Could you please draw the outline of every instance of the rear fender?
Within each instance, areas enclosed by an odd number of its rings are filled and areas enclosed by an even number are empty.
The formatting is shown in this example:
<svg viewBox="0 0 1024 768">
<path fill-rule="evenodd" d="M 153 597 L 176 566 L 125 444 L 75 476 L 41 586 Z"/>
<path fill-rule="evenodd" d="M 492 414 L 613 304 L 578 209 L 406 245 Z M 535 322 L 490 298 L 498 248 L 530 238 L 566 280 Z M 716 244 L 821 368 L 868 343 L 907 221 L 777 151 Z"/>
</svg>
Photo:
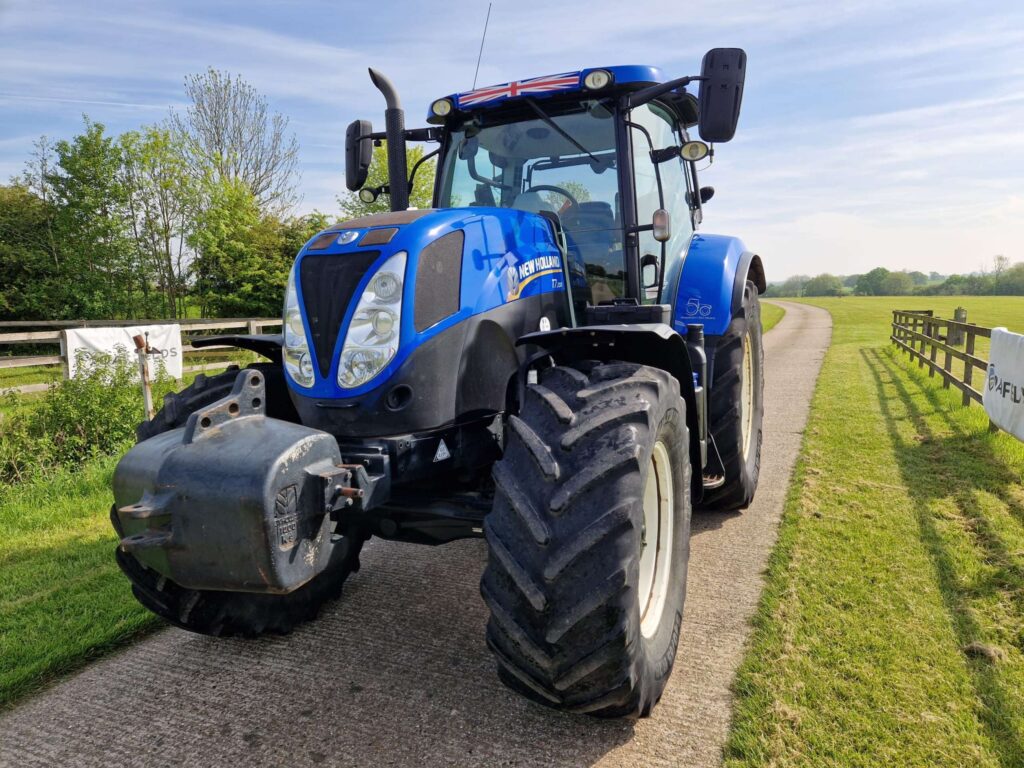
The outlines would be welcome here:
<svg viewBox="0 0 1024 768">
<path fill-rule="evenodd" d="M 705 335 L 716 336 L 724 334 L 742 300 L 744 286 L 748 280 L 753 281 L 760 293 L 767 288 L 763 265 L 759 256 L 749 251 L 738 238 L 716 235 L 698 234 L 693 237 L 683 266 L 678 288 L 673 305 L 673 326 L 681 333 L 685 333 L 687 324 L 703 324 Z"/>
<path fill-rule="evenodd" d="M 528 345 L 532 348 L 528 361 L 537 359 L 538 355 L 549 355 L 559 364 L 585 360 L 620 361 L 650 366 L 668 371 L 677 379 L 686 405 L 686 418 L 690 436 L 690 454 L 693 471 L 693 500 L 698 502 L 703 492 L 703 473 L 697 403 L 692 369 L 685 340 L 669 326 L 663 323 L 605 326 L 587 326 L 527 334 L 517 340 L 517 345 Z"/>
</svg>

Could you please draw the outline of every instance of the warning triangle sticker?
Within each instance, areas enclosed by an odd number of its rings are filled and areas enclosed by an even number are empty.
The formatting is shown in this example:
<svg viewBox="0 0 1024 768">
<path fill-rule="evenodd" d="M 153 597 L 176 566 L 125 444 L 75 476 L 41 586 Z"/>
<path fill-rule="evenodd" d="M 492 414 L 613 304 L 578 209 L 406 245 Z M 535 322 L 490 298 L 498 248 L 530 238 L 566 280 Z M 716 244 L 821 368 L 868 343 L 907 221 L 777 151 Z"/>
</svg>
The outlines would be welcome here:
<svg viewBox="0 0 1024 768">
<path fill-rule="evenodd" d="M 440 439 L 437 450 L 434 457 L 433 462 L 439 462 L 451 458 L 451 455 L 443 439 Z"/>
</svg>

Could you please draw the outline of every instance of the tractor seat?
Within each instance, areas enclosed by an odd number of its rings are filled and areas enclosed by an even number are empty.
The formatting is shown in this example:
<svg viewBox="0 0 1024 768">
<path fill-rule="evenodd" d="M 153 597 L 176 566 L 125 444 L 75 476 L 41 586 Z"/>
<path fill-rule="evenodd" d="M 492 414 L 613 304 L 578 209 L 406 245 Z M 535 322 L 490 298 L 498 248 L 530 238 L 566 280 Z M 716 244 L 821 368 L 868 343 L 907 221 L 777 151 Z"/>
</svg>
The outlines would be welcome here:
<svg viewBox="0 0 1024 768">
<path fill-rule="evenodd" d="M 539 213 L 543 211 L 552 213 L 556 213 L 555 208 L 542 197 L 538 192 L 531 191 L 527 191 L 517 195 L 512 204 L 511 208 L 533 213 Z"/>
</svg>

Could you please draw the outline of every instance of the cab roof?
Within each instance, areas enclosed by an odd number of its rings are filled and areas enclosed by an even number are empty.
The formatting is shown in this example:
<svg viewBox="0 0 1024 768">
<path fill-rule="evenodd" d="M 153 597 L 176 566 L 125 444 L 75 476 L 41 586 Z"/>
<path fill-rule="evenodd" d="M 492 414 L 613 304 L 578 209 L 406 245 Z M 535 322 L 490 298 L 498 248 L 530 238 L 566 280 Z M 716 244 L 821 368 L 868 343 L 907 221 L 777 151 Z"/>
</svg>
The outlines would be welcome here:
<svg viewBox="0 0 1024 768">
<path fill-rule="evenodd" d="M 621 65 L 608 67 L 594 67 L 581 70 L 537 77 L 478 88 L 470 91 L 452 94 L 446 97 L 457 111 L 465 111 L 490 108 L 523 97 L 542 99 L 588 90 L 584 85 L 585 76 L 596 70 L 605 70 L 613 76 L 611 82 L 594 94 L 602 94 L 612 91 L 632 90 L 666 81 L 660 68 L 643 65 Z M 428 122 L 436 124 L 442 121 L 429 109 L 427 117 Z"/>
</svg>

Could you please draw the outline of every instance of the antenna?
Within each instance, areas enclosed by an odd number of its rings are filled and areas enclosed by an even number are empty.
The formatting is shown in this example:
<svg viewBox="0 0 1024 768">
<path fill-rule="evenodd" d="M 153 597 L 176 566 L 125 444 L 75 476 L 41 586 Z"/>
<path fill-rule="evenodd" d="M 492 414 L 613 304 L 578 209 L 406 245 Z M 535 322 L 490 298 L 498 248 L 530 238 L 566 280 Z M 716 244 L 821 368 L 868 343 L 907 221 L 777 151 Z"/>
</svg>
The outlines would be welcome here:
<svg viewBox="0 0 1024 768">
<path fill-rule="evenodd" d="M 485 41 L 489 18 L 491 11 L 492 3 L 489 1 L 488 9 L 485 21 L 476 67 L 472 89 L 475 90 L 476 87 L 480 64 Z"/>
</svg>

